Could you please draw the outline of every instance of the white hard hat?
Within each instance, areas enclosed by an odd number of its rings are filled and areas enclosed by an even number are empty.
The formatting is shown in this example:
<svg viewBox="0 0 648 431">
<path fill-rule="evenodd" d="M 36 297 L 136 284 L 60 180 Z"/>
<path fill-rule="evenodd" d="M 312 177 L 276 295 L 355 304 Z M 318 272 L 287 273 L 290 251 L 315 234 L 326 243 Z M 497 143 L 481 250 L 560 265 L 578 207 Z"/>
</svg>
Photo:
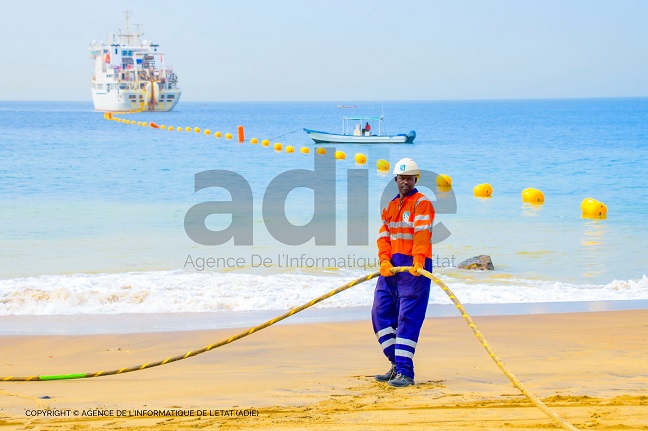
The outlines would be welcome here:
<svg viewBox="0 0 648 431">
<path fill-rule="evenodd" d="M 413 175 L 420 176 L 420 171 L 416 163 L 410 158 L 403 158 L 396 163 L 393 173 L 395 175 Z"/>
</svg>

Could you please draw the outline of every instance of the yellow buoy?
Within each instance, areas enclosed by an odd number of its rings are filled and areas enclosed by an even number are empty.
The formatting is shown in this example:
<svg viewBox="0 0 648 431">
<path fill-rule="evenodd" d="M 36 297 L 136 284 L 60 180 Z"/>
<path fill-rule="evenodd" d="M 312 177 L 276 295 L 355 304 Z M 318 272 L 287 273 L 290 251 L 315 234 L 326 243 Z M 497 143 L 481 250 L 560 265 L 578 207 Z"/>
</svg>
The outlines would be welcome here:
<svg viewBox="0 0 648 431">
<path fill-rule="evenodd" d="M 205 129 L 204 132 L 205 135 L 209 135 L 211 134 L 211 130 L 209 129 Z"/>
<path fill-rule="evenodd" d="M 488 197 L 492 197 L 492 194 L 493 190 L 491 185 L 486 183 L 482 184 L 480 184 L 474 187 L 473 192 L 475 197 L 481 197 L 483 198 Z"/>
<path fill-rule="evenodd" d="M 164 130 L 165 128 L 166 130 L 166 126 L 164 125 L 160 125 L 160 129 Z"/>
<path fill-rule="evenodd" d="M 225 139 L 230 140 L 231 140 L 233 136 L 232 135 L 231 133 L 226 133 L 225 135 Z"/>
<path fill-rule="evenodd" d="M 310 149 L 307 147 L 301 147 L 300 149 L 300 153 L 304 154 L 308 154 L 310 153 Z"/>
<path fill-rule="evenodd" d="M 198 127 L 196 127 L 193 129 L 195 133 L 200 133 L 201 131 L 202 130 Z"/>
<path fill-rule="evenodd" d="M 346 153 L 342 151 L 336 151 L 335 154 L 335 158 L 339 160 L 345 160 L 346 158 Z"/>
<path fill-rule="evenodd" d="M 295 150 L 293 146 L 288 145 L 287 147 L 286 145 L 285 152 L 288 153 L 294 153 Z"/>
<path fill-rule="evenodd" d="M 183 128 L 181 127 L 176 127 L 176 129 L 178 132 L 182 132 L 183 130 Z"/>
<path fill-rule="evenodd" d="M 383 172 L 388 171 L 389 171 L 390 167 L 390 165 L 388 161 L 384 159 L 380 159 L 376 161 L 376 166 L 378 170 Z"/>
<path fill-rule="evenodd" d="M 255 138 L 250 139 L 250 143 L 253 144 L 258 144 L 259 142 L 258 138 L 254 137 Z"/>
<path fill-rule="evenodd" d="M 270 145 L 270 141 L 266 139 L 265 139 L 263 140 L 262 140 L 261 144 L 266 147 Z"/>
<path fill-rule="evenodd" d="M 366 164 L 367 160 L 367 158 L 364 154 L 360 153 L 356 153 L 358 154 L 355 154 L 355 161 L 358 165 L 362 165 Z"/>
<path fill-rule="evenodd" d="M 109 112 L 105 112 L 104 115 L 104 119 L 108 120 L 112 119 L 112 114 Z"/>
<path fill-rule="evenodd" d="M 326 149 L 321 147 L 317 147 L 319 148 L 316 148 L 316 154 L 321 155 L 325 155 L 326 153 Z"/>
<path fill-rule="evenodd" d="M 214 133 L 214 135 L 216 138 L 220 138 L 222 137 L 222 133 L 219 131 L 218 131 Z"/>
<path fill-rule="evenodd" d="M 142 122 L 141 126 L 142 125 L 144 127 L 148 127 L 149 126 L 147 122 Z"/>
<path fill-rule="evenodd" d="M 581 203 L 582 218 L 590 218 L 605 219 L 607 216 L 607 206 L 601 202 L 595 199 L 591 198 L 585 198 Z"/>
<path fill-rule="evenodd" d="M 192 130 L 192 128 L 188 126 L 185 128 L 186 133 L 187 132 L 191 132 Z"/>
<path fill-rule="evenodd" d="M 273 147 L 275 150 L 276 151 L 281 151 L 282 149 L 282 144 L 278 142 L 276 143 L 275 143 Z"/>
<path fill-rule="evenodd" d="M 521 193 L 523 202 L 531 203 L 536 204 L 543 204 L 545 199 L 543 192 L 537 189 L 533 188 L 526 188 Z"/>
<path fill-rule="evenodd" d="M 436 178 L 436 184 L 440 187 L 448 188 L 452 186 L 452 179 L 449 175 L 445 174 L 438 174 Z"/>
<path fill-rule="evenodd" d="M 169 131 L 173 131 L 174 129 L 174 127 L 173 126 L 169 126 L 168 129 Z"/>
</svg>

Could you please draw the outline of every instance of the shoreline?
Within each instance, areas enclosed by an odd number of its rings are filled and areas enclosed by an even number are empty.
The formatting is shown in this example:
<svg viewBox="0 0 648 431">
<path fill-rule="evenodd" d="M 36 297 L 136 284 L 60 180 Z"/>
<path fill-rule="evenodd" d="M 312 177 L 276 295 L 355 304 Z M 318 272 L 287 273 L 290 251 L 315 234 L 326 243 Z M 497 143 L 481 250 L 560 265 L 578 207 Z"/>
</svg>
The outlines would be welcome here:
<svg viewBox="0 0 648 431">
<path fill-rule="evenodd" d="M 417 385 L 399 390 L 375 382 L 372 376 L 388 367 L 368 321 L 279 325 L 210 352 L 167 365 L 120 375 L 64 381 L 24 382 L 0 382 L 0 426 L 16 429 L 96 430 L 101 427 L 125 430 L 168 430 L 206 428 L 298 430 L 421 429 L 431 425 L 444 430 L 484 429 L 497 430 L 557 429 L 556 425 L 514 388 L 479 343 L 460 316 L 431 318 L 425 320 L 415 358 Z M 604 312 L 484 316 L 474 319 L 493 349 L 527 389 L 577 428 L 641 429 L 648 421 L 648 376 L 645 371 L 645 359 L 648 355 L 648 309 Z M 26 375 L 105 370 L 157 360 L 195 348 L 220 337 L 230 336 L 230 330 L 161 333 L 55 336 L 0 336 L 3 354 L 0 364 L 0 374 Z M 158 411 L 152 416 L 59 418 L 44 416 L 47 411 L 87 411 L 91 416 L 103 411 Z M 191 410 L 224 411 L 228 410 L 257 411 L 255 416 L 237 417 L 183 415 Z M 172 411 L 183 411 L 182 418 Z"/>
<path fill-rule="evenodd" d="M 123 334 L 214 330 L 251 327 L 271 319 L 286 312 L 288 310 L 265 310 L 248 312 L 218 312 L 127 314 L 79 315 L 48 315 L 0 316 L 0 336 L 15 335 L 60 335 Z M 497 304 L 463 304 L 471 316 L 502 316 L 596 312 L 603 311 L 638 310 L 648 309 L 648 300 L 612 300 L 608 301 L 585 301 Z M 370 320 L 370 307 L 347 307 L 345 308 L 309 308 L 279 323 L 281 325 L 318 323 L 352 322 Z M 454 304 L 429 304 L 425 317 L 453 317 L 459 314 Z"/>
</svg>

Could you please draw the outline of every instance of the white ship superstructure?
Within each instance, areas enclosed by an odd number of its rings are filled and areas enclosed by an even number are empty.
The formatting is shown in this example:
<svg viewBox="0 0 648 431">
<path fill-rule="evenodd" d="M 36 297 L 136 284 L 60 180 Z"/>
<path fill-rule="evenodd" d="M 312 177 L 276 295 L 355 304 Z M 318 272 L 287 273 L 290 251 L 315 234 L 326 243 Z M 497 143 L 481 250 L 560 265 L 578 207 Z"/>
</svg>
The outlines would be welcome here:
<svg viewBox="0 0 648 431">
<path fill-rule="evenodd" d="M 129 13 L 126 12 L 126 32 L 112 35 L 111 43 L 94 42 L 89 46 L 90 56 L 95 61 L 94 72 L 92 79 L 92 94 L 95 110 L 114 112 L 127 111 L 171 111 L 178 102 L 182 92 L 178 85 L 177 76 L 165 62 L 165 57 L 158 45 L 148 40 L 142 40 L 140 31 L 131 34 L 129 26 Z"/>
</svg>

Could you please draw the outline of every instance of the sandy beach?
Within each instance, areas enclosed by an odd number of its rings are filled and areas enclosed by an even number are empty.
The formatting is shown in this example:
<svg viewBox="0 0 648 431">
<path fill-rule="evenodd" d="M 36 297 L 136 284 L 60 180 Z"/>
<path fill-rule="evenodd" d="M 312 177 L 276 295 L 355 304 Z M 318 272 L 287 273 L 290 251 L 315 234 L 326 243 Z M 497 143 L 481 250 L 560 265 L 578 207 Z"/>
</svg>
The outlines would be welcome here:
<svg viewBox="0 0 648 431">
<path fill-rule="evenodd" d="M 372 376 L 388 368 L 367 320 L 359 322 L 280 324 L 215 350 L 171 364 L 122 375 L 64 381 L 0 383 L 0 428 L 4 430 L 91 430 L 98 429 L 139 430 L 216 429 L 309 430 L 317 429 L 364 430 L 423 429 L 456 430 L 495 429 L 518 430 L 560 428 L 516 390 L 488 355 L 461 317 L 427 318 L 415 358 L 417 386 L 397 390 L 374 381 Z M 493 348 L 519 380 L 553 410 L 579 429 L 648 430 L 648 310 L 477 317 L 475 322 Z M 0 375 L 20 376 L 94 372 L 152 362 L 194 350 L 228 337 L 240 331 L 230 330 L 133 334 L 61 336 L 1 336 Z"/>
</svg>

